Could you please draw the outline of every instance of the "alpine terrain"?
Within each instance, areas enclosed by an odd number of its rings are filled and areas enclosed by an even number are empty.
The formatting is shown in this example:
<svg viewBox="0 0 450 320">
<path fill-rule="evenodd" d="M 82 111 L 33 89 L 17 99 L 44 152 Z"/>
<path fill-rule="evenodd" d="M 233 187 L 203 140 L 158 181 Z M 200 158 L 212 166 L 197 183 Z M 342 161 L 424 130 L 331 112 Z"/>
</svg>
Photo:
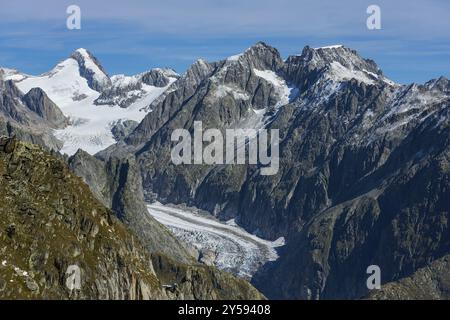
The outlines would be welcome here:
<svg viewBox="0 0 450 320">
<path fill-rule="evenodd" d="M 290 299 L 448 299 L 450 290 L 450 270 L 448 260 L 450 252 L 449 210 L 450 206 L 450 82 L 442 76 L 422 84 L 399 84 L 391 81 L 373 61 L 342 45 L 314 48 L 306 46 L 300 54 L 283 59 L 278 50 L 261 41 L 243 52 L 217 62 L 196 60 L 182 76 L 170 69 L 154 69 L 132 76 L 107 74 L 96 57 L 80 48 L 50 71 L 39 76 L 32 76 L 13 69 L 0 68 L 0 134 L 23 139 L 12 153 L 0 153 L 0 177 L 3 188 L 0 204 L 2 219 L 0 252 L 9 256 L 0 274 L 7 274 L 0 286 L 0 296 L 43 297 L 67 297 L 70 293 L 59 285 L 67 265 L 81 260 L 88 279 L 97 272 L 104 272 L 106 284 L 100 279 L 88 285 L 82 296 L 92 298 L 257 298 Z M 170 139 L 175 129 L 184 129 L 194 133 L 194 122 L 202 122 L 203 131 L 215 128 L 224 135 L 227 129 L 256 129 L 257 136 L 247 135 L 243 148 L 260 135 L 261 130 L 279 129 L 279 169 L 274 175 L 261 175 L 262 164 L 174 164 L 170 155 L 177 142 Z M 381 289 L 370 290 L 367 286 L 367 267 L 377 265 L 381 272 Z M 24 288 L 12 292 L 8 285 L 9 280 L 24 282 Z M 160 289 L 166 283 L 178 283 L 173 291 Z M 103 261 L 94 268 L 94 260 Z M 38 230 L 31 237 L 31 228 Z"/>
</svg>

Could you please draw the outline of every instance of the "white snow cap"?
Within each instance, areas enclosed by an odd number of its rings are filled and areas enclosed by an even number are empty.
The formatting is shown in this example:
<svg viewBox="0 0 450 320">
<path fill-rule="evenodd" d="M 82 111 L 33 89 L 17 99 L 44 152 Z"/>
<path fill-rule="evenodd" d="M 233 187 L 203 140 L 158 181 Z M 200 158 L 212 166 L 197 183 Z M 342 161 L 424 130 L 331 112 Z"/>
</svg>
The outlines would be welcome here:
<svg viewBox="0 0 450 320">
<path fill-rule="evenodd" d="M 89 51 L 84 48 L 81 48 L 77 49 L 72 56 L 76 61 L 78 59 L 73 55 L 77 52 L 82 57 L 84 64 L 85 68 L 91 70 L 93 73 L 93 78 L 100 83 L 107 82 L 108 82 L 108 77 L 104 71 L 101 66 L 100 66 L 95 62 L 95 58 L 89 53 Z"/>
<path fill-rule="evenodd" d="M 111 131 L 112 126 L 120 120 L 131 120 L 139 122 L 144 118 L 148 111 L 143 110 L 168 89 L 171 84 L 177 80 L 173 71 L 165 71 L 172 76 L 167 86 L 163 87 L 158 87 L 142 84 L 140 91 L 129 91 L 130 95 L 136 94 L 136 100 L 127 107 L 123 108 L 116 104 L 98 105 L 94 103 L 101 93 L 90 87 L 87 79 L 80 74 L 80 64 L 84 64 L 85 68 L 93 72 L 91 75 L 94 80 L 100 83 L 110 81 L 108 76 L 102 71 L 95 58 L 85 48 L 79 48 L 68 58 L 60 62 L 50 71 L 38 76 L 26 75 L 11 69 L 3 69 L 5 79 L 14 80 L 21 91 L 26 93 L 33 88 L 39 87 L 56 103 L 66 117 L 70 118 L 70 125 L 63 129 L 53 131 L 55 136 L 65 144 L 60 152 L 72 155 L 80 148 L 92 154 L 104 149 L 116 142 Z M 114 84 L 118 82 L 139 81 L 139 76 L 113 76 Z"/>
<path fill-rule="evenodd" d="M 75 51 L 86 57 L 89 57 L 89 53 L 88 53 L 87 49 L 83 48 L 79 48 Z"/>
<path fill-rule="evenodd" d="M 317 50 L 320 49 L 330 49 L 343 48 L 344 46 L 340 44 L 336 44 L 336 45 L 325 46 L 323 47 L 313 48 Z"/>
</svg>

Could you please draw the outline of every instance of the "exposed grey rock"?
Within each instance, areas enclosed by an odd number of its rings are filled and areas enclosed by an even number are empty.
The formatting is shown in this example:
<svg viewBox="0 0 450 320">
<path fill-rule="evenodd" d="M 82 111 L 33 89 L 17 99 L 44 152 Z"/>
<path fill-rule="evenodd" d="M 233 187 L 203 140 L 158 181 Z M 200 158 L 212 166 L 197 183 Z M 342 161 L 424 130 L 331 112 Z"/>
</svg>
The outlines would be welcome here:
<svg viewBox="0 0 450 320">
<path fill-rule="evenodd" d="M 0 111 L 3 117 L 13 120 L 19 123 L 30 124 L 32 115 L 28 113 L 21 102 L 23 95 L 20 91 L 12 81 L 2 81 L 0 84 Z"/>
<path fill-rule="evenodd" d="M 106 72 L 100 63 L 95 56 L 94 56 L 88 51 L 84 49 L 79 49 L 70 56 L 78 62 L 80 75 L 87 79 L 89 87 L 94 90 L 101 92 L 107 88 L 111 85 L 111 81 L 108 76 Z M 93 64 L 99 69 L 99 73 L 98 73 L 90 67 L 89 63 Z"/>
<path fill-rule="evenodd" d="M 150 253 L 161 252 L 181 262 L 193 262 L 192 258 L 182 243 L 172 236 L 168 230 L 150 216 L 145 205 L 142 188 L 141 187 L 142 183 L 138 168 L 135 163 L 134 157 L 130 155 L 126 158 L 111 158 L 105 162 L 90 155 L 82 150 L 79 150 L 75 155 L 69 158 L 69 167 L 88 184 L 96 197 L 106 206 L 112 209 L 116 214 L 138 237 Z"/>
<path fill-rule="evenodd" d="M 39 292 L 39 287 L 37 283 L 32 279 L 29 277 L 27 277 L 25 281 L 26 283 L 27 288 L 31 291 L 35 292 Z"/>
<path fill-rule="evenodd" d="M 284 63 L 276 50 L 260 42 L 239 56 L 215 63 L 198 61 L 161 97 L 149 107 L 153 109 L 126 140 L 129 145 L 120 144 L 107 150 L 108 155 L 134 151 L 141 169 L 145 194 L 156 196 L 161 201 L 193 204 L 224 219 L 236 218 L 247 230 L 273 240 L 283 235 L 287 242 L 279 260 L 263 269 L 253 280 L 269 297 L 310 299 L 337 298 L 359 298 L 368 293 L 365 284 L 367 265 L 376 264 L 383 268 L 383 282 L 394 281 L 410 274 L 450 251 L 449 233 L 447 228 L 449 188 L 448 178 L 449 158 L 449 110 L 450 98 L 446 79 L 442 78 L 420 85 L 398 85 L 388 80 L 373 61 L 361 57 L 353 50 L 343 47 L 313 49 L 306 47 L 300 56 L 291 56 Z M 280 170 L 276 176 L 260 176 L 258 166 L 248 165 L 233 166 L 173 165 L 170 159 L 170 135 L 175 128 L 193 130 L 193 121 L 203 121 L 203 127 L 224 129 L 252 123 L 250 109 L 264 109 L 266 129 L 280 129 Z M 297 95 L 282 104 L 276 85 L 256 75 L 255 69 L 272 72 L 297 89 Z M 232 89 L 218 91 L 221 85 Z"/>
<path fill-rule="evenodd" d="M 262 43 L 258 43 L 236 59 L 210 64 L 202 60 L 197 61 L 169 90 L 167 94 L 150 105 L 152 112 L 148 114 L 136 129 L 125 141 L 138 147 L 138 161 L 142 168 L 144 186 L 148 194 L 157 193 L 160 200 L 190 203 L 191 199 L 192 189 L 201 186 L 197 183 L 203 180 L 210 174 L 211 168 L 207 166 L 172 166 L 170 159 L 170 134 L 174 128 L 183 128 L 193 131 L 193 121 L 201 120 L 205 129 L 238 127 L 255 118 L 255 110 L 267 108 L 268 112 L 278 104 L 281 99 L 280 89 L 271 82 L 257 75 L 255 70 L 272 72 L 276 74 L 282 71 L 283 62 L 277 50 Z M 233 185 L 232 190 L 240 189 L 234 182 L 243 183 L 244 179 L 240 176 L 231 178 Z M 218 193 L 223 195 L 228 193 L 222 189 Z M 239 169 L 240 175 L 246 172 Z"/>
<path fill-rule="evenodd" d="M 61 142 L 56 139 L 52 133 L 52 129 L 57 128 L 62 128 L 67 124 L 67 120 L 59 109 L 47 96 L 44 92 L 39 89 L 32 89 L 29 94 L 23 95 L 12 80 L 5 81 L 7 82 L 0 81 L 0 134 L 9 136 L 16 134 L 18 138 L 24 140 L 39 144 L 48 148 L 58 150 L 61 146 Z"/>
<path fill-rule="evenodd" d="M 147 115 L 136 129 L 134 133 L 129 136 L 126 140 L 131 144 L 139 144 L 145 141 L 158 129 L 180 108 L 182 103 L 194 94 L 197 88 L 202 81 L 212 74 L 216 66 L 203 60 L 198 60 L 191 66 L 181 78 L 169 87 L 167 91 L 153 102 L 146 110 L 152 110 L 151 115 Z"/>
<path fill-rule="evenodd" d="M 103 89 L 100 96 L 95 100 L 95 104 L 100 105 L 118 105 L 123 108 L 126 108 L 139 99 L 143 98 L 148 92 L 148 86 L 157 87 L 167 87 L 171 82 L 179 77 L 173 70 L 167 69 L 160 69 L 158 68 L 133 76 L 118 75 L 111 78 L 112 83 L 110 87 Z"/>
<path fill-rule="evenodd" d="M 147 72 L 142 75 L 142 82 L 148 85 L 158 87 L 164 87 L 168 85 L 170 81 L 169 76 L 172 77 L 178 77 L 178 75 L 172 70 L 167 70 L 156 68 L 158 69 L 153 69 Z"/>
<path fill-rule="evenodd" d="M 114 137 L 117 141 L 123 140 L 124 139 L 138 126 L 138 122 L 131 120 L 126 120 L 124 121 L 120 120 L 113 126 L 111 130 Z"/>
<path fill-rule="evenodd" d="M 416 279 L 416 272 L 429 267 L 431 279 L 442 279 L 441 271 L 447 268 L 445 263 L 434 269 L 433 261 L 439 261 L 450 252 L 448 222 L 449 176 L 449 121 L 450 89 L 448 79 L 442 77 L 423 84 L 398 85 L 388 80 L 372 60 L 362 58 L 353 50 L 341 46 L 315 49 L 306 46 L 300 54 L 283 61 L 277 50 L 263 43 L 258 43 L 240 55 L 218 62 L 197 61 L 157 99 L 146 108 L 149 113 L 130 135 L 119 130 L 123 140 L 98 154 L 97 159 L 78 153 L 71 160 L 72 169 L 88 183 L 95 194 L 137 233 L 150 252 L 165 250 L 153 244 L 154 237 L 164 235 L 159 226 L 147 221 L 143 201 L 144 196 L 166 202 L 195 205 L 223 219 L 235 218 L 247 230 L 273 240 L 284 235 L 287 243 L 276 262 L 266 265 L 252 281 L 270 297 L 312 299 L 359 298 L 368 295 L 366 283 L 368 265 L 375 264 L 381 266 L 383 283 L 397 283 L 404 278 Z M 259 165 L 214 166 L 174 166 L 170 158 L 170 135 L 174 129 L 184 128 L 193 131 L 193 121 L 202 121 L 204 128 L 227 128 L 260 126 L 280 130 L 280 170 L 275 176 L 261 176 Z M 166 86 L 168 76 L 154 72 L 124 86 L 112 84 L 102 88 L 104 95 L 96 103 L 111 101 L 125 107 L 136 98 L 129 91 L 142 89 L 143 85 Z M 21 94 L 9 83 L 2 83 L 2 112 L 7 115 L 6 127 L 35 121 L 16 100 Z M 193 286 L 192 273 L 181 271 L 159 255 L 154 257 L 155 270 L 172 272 L 165 283 L 179 283 L 181 278 L 187 281 L 169 294 L 182 296 L 177 289 Z M 403 298 L 419 296 L 416 292 L 403 291 L 403 283 L 384 292 L 391 297 L 396 287 Z M 285 84 L 293 88 L 292 95 L 286 96 Z M 436 297 L 445 295 L 436 289 Z M 178 252 L 170 247 L 166 253 Z M 135 162 L 139 165 L 140 175 L 135 168 Z"/>
<path fill-rule="evenodd" d="M 17 142 L 16 137 L 14 134 L 12 137 L 2 136 L 0 136 L 0 151 L 2 151 L 6 153 L 10 153 L 14 152 Z"/>
<path fill-rule="evenodd" d="M 5 121 L 5 119 L 0 116 L 0 135 L 10 136 L 15 135 L 21 140 L 30 142 L 36 144 L 40 145 L 50 150 L 58 150 L 62 147 L 62 143 L 53 136 L 50 132 L 46 131 L 35 130 L 18 124 L 13 121 Z"/>
<path fill-rule="evenodd" d="M 141 299 L 264 299 L 262 295 L 248 283 L 231 275 L 206 266 L 185 264 L 155 252 L 150 255 L 135 236 L 103 205 L 93 195 L 86 184 L 73 174 L 63 162 L 37 146 L 20 142 L 13 154 L 0 153 L 0 231 L 0 245 L 2 256 L 0 267 L 0 299 L 83 299 L 135 300 Z M 69 277 L 72 270 L 80 280 L 79 286 L 72 286 Z M 180 284 L 169 293 L 164 287 L 167 282 Z M 14 225 L 14 233 L 2 231 L 11 229 Z M 35 212 L 34 216 L 27 215 L 31 211 Z"/>
<path fill-rule="evenodd" d="M 60 109 L 51 101 L 44 91 L 40 88 L 32 88 L 28 93 L 24 95 L 23 100 L 26 106 L 40 117 L 49 123 L 51 127 L 56 128 L 61 128 L 65 127 L 68 123 L 68 119 L 64 116 Z"/>
</svg>

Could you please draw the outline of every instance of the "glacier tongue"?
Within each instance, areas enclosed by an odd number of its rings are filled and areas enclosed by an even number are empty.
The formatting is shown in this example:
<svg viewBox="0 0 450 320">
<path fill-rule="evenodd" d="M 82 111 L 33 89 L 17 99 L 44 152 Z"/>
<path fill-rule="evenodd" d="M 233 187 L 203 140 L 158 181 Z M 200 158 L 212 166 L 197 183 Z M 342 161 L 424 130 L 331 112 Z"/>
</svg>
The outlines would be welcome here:
<svg viewBox="0 0 450 320">
<path fill-rule="evenodd" d="M 276 260 L 278 256 L 276 248 L 284 245 L 284 238 L 280 238 L 275 241 L 267 241 L 247 232 L 238 226 L 233 221 L 221 222 L 210 216 L 200 215 L 192 209 L 182 209 L 172 206 L 155 203 L 147 205 L 149 214 L 161 223 L 168 227 L 178 238 L 192 245 L 201 252 L 204 256 L 208 256 L 210 262 L 219 268 L 233 273 L 238 276 L 249 280 L 261 266 L 267 262 Z"/>
</svg>

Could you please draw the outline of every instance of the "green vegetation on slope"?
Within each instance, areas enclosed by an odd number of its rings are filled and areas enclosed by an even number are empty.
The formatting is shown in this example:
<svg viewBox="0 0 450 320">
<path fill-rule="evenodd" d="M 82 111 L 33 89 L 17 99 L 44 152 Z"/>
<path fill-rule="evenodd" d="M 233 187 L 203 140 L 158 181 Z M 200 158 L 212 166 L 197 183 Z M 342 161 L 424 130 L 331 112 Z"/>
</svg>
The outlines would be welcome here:
<svg viewBox="0 0 450 320">
<path fill-rule="evenodd" d="M 39 147 L 27 143 L 19 142 L 15 151 L 9 154 L 0 151 L 0 299 L 181 299 L 259 299 L 264 297 L 246 282 L 216 269 L 197 265 L 185 265 L 159 255 L 150 256 L 140 243 L 120 221 L 100 201 L 95 198 L 85 183 L 68 169 L 64 162 L 54 157 Z M 72 291 L 66 286 L 67 270 L 70 265 L 77 265 L 81 271 L 81 289 Z M 163 285 L 174 282 L 178 284 L 176 290 L 166 290 Z M 152 261 L 162 261 L 155 272 Z"/>
</svg>

